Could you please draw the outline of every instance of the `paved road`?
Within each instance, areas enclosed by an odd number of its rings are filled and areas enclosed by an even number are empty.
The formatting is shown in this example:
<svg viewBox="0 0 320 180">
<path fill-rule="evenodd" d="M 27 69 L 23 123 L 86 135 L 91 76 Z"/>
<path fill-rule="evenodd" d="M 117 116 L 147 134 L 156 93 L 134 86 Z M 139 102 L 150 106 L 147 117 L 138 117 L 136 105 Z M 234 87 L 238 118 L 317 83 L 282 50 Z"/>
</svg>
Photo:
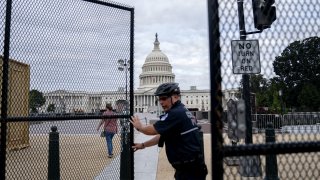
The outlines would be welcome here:
<svg viewBox="0 0 320 180">
<path fill-rule="evenodd" d="M 99 125 L 100 119 L 86 119 L 84 120 L 76 120 L 56 121 L 51 121 L 33 124 L 32 123 L 29 129 L 30 129 L 30 133 L 33 134 L 47 134 L 51 131 L 51 127 L 53 126 L 57 126 L 58 130 L 59 133 L 64 134 L 100 134 L 96 130 L 98 123 Z M 155 120 L 153 119 L 157 118 L 155 114 L 145 113 L 136 113 L 135 115 L 139 116 L 143 124 L 149 124 L 150 120 Z"/>
<path fill-rule="evenodd" d="M 96 131 L 96 129 L 100 121 L 99 119 L 91 119 L 87 120 L 78 120 L 58 121 L 53 121 L 45 122 L 37 124 L 32 124 L 29 129 L 31 134 L 46 134 L 50 132 L 52 126 L 57 126 L 58 130 L 59 133 L 64 134 L 98 134 L 100 133 Z"/>
</svg>

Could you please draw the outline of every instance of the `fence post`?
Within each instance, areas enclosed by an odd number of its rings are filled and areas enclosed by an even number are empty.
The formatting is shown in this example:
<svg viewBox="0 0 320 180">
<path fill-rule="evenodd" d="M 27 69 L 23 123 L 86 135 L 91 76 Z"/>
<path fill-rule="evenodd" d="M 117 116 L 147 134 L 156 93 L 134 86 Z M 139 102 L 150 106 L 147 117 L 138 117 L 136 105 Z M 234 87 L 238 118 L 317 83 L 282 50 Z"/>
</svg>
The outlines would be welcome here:
<svg viewBox="0 0 320 180">
<path fill-rule="evenodd" d="M 129 126 L 128 122 L 125 121 L 125 119 L 122 120 L 121 140 L 122 149 L 120 157 L 120 179 L 123 180 L 129 180 L 133 179 L 133 178 L 130 172 L 131 167 L 131 159 L 132 161 L 130 154 L 131 147 L 130 144 L 130 137 Z"/>
<path fill-rule="evenodd" d="M 204 147 L 204 141 L 202 127 L 201 125 L 197 125 L 199 130 L 200 144 L 201 152 L 203 156 L 203 159 L 205 159 L 204 156 L 205 158 Z"/>
<path fill-rule="evenodd" d="M 60 180 L 60 168 L 59 145 L 59 133 L 57 132 L 57 128 L 56 126 L 52 126 L 51 128 L 51 132 L 49 134 L 49 144 L 48 167 L 48 180 Z"/>
<path fill-rule="evenodd" d="M 276 154 L 268 154 L 270 155 L 266 155 L 266 175 L 264 179 L 265 180 L 279 180 L 278 174 L 277 159 Z M 275 131 L 273 127 L 273 124 L 269 122 L 265 131 L 266 141 L 266 143 L 275 143 Z"/>
</svg>

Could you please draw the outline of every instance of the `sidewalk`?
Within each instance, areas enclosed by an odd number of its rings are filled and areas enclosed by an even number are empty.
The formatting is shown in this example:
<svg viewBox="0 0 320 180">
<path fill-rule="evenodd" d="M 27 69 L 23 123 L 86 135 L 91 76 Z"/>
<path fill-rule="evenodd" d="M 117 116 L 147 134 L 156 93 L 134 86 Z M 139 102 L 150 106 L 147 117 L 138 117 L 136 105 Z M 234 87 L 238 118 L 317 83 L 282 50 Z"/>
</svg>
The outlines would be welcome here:
<svg viewBox="0 0 320 180">
<path fill-rule="evenodd" d="M 144 148 L 146 149 L 136 151 L 134 155 L 134 179 L 145 180 L 156 180 L 158 164 L 158 154 L 159 156 L 158 146 L 151 146 L 153 147 Z M 106 167 L 104 169 L 95 179 L 96 180 L 111 179 L 120 179 L 120 177 L 115 177 L 115 175 L 119 175 L 119 173 L 115 172 L 114 166 L 115 167 L 117 167 L 120 161 L 120 155 L 116 157 L 115 156 L 112 162 Z M 141 133 L 135 133 L 135 142 L 142 142 L 146 141 L 151 138 L 153 137 L 151 136 L 147 136 Z"/>
<path fill-rule="evenodd" d="M 134 156 L 135 172 L 135 179 L 140 180 L 156 180 L 158 162 L 159 150 L 158 146 L 151 146 L 153 147 L 144 148 L 146 149 L 136 151 Z M 148 136 L 141 133 L 136 133 L 135 136 L 135 142 L 140 143 L 140 142 L 144 142 L 150 139 L 153 136 Z"/>
<path fill-rule="evenodd" d="M 139 150 L 134 153 L 134 179 L 141 180 L 156 180 L 158 163 L 159 150 L 158 146 L 154 146 L 143 149 L 144 150 Z M 114 159 L 112 163 L 106 167 L 105 168 L 95 179 L 96 180 L 111 179 L 117 178 L 119 179 L 121 177 L 114 177 L 115 173 L 119 175 L 119 172 L 115 172 L 114 166 L 115 167 L 119 166 L 120 160 L 120 156 L 116 156 L 118 157 L 114 157 Z M 134 140 L 137 144 L 138 143 L 144 142 L 152 138 L 154 136 L 148 136 L 141 133 L 135 130 L 134 135 Z M 150 120 L 152 120 L 156 118 L 157 117 L 153 114 L 143 113 L 139 113 L 135 114 L 139 117 L 142 123 L 149 124 Z"/>
<path fill-rule="evenodd" d="M 158 157 L 159 153 L 158 148 L 157 146 L 151 146 L 153 147 L 144 148 L 146 149 L 136 151 L 134 155 L 134 168 L 135 175 L 134 173 L 134 178 L 138 180 L 156 180 L 158 161 Z M 120 165 L 118 165 L 120 161 L 120 155 L 116 157 L 115 156 L 111 164 L 106 167 L 105 168 L 95 179 L 96 180 L 111 179 L 118 179 L 121 177 L 115 177 L 115 175 L 119 175 L 118 169 L 116 173 L 114 167 L 118 167 Z M 147 136 L 141 133 L 137 132 L 136 134 L 135 132 L 135 142 L 139 143 L 140 142 L 144 142 L 153 137 L 151 136 Z"/>
<path fill-rule="evenodd" d="M 158 163 L 159 150 L 158 146 L 151 146 L 153 147 L 144 148 L 146 149 L 136 151 L 134 155 L 135 177 L 135 179 L 140 180 L 156 180 Z M 149 124 L 150 124 L 150 120 L 158 119 L 157 118 L 155 114 L 143 113 L 136 113 L 135 115 L 139 117 L 142 123 Z M 152 138 L 154 136 L 148 136 L 141 133 L 135 130 L 135 135 L 134 140 L 137 144 L 138 143 L 144 142 Z"/>
</svg>

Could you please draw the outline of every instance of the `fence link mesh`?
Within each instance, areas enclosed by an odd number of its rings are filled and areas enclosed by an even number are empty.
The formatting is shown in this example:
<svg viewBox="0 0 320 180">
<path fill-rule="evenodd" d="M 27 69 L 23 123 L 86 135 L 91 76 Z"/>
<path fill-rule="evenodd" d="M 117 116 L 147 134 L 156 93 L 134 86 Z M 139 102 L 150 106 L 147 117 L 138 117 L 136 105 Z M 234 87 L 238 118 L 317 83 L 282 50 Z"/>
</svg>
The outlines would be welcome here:
<svg viewBox="0 0 320 180">
<path fill-rule="evenodd" d="M 1 126 L 6 125 L 5 179 L 50 179 L 50 171 L 58 167 L 51 167 L 50 162 L 60 162 L 60 179 L 119 179 L 121 175 L 121 163 L 125 162 L 126 174 L 130 173 L 130 153 L 127 149 L 131 138 L 128 120 L 130 109 L 130 95 L 132 91 L 130 80 L 133 75 L 133 54 L 132 49 L 133 35 L 132 24 L 133 8 L 122 4 L 118 4 L 110 1 L 96 1 L 84 0 L 66 1 L 62 0 L 50 1 L 21 0 L 23 1 L 12 1 L 11 16 L 6 6 L 10 1 L 0 1 L 0 43 L 10 38 L 8 85 L 1 88 L 8 88 L 8 96 L 7 117 L 2 117 Z M 50 159 L 50 143 L 55 140 L 49 138 L 52 127 L 56 127 L 59 134 L 58 148 L 60 157 L 54 157 Z M 113 122 L 113 128 L 118 127 L 113 132 L 113 152 L 108 152 L 106 137 L 99 137 L 102 130 L 109 126 L 108 122 Z M 4 62 L 5 54 L 5 44 L 1 44 L 1 66 Z M 11 22 L 10 31 L 5 30 L 6 18 Z M 113 112 L 105 113 L 107 103 L 113 107 Z M 103 123 L 98 130 L 98 125 L 103 118 Z M 57 179 L 58 174 L 52 174 Z M 126 157 L 121 153 L 125 151 Z"/>
<path fill-rule="evenodd" d="M 110 4 L 106 1 L 27 1 L 12 1 L 10 36 L 5 29 L 7 15 L 6 6 L 8 1 L 0 1 L 0 43 L 5 42 L 5 38 L 10 38 L 7 117 L 10 121 L 6 125 L 6 179 L 46 179 L 48 175 L 49 135 L 52 126 L 56 126 L 59 133 L 61 179 L 120 179 L 121 153 L 130 131 L 127 124 L 128 104 L 132 91 L 129 79 L 133 76 L 133 66 L 130 40 L 134 37 L 131 33 L 131 8 L 117 4 Z M 250 92 L 252 119 L 252 144 L 261 145 L 273 141 L 277 143 L 303 143 L 320 141 L 319 108 L 320 101 L 319 68 L 319 19 L 320 3 L 316 0 L 275 1 L 277 18 L 271 27 L 260 33 L 247 35 L 247 40 L 259 39 L 261 73 L 250 75 Z M 224 179 L 268 179 L 272 175 L 279 179 L 316 179 L 319 175 L 319 152 L 301 153 L 298 148 L 294 153 L 289 153 L 248 156 L 224 156 Z M 243 137 L 238 137 L 232 121 L 228 120 L 227 101 L 232 98 L 236 103 L 241 98 L 244 89 L 241 75 L 233 74 L 231 41 L 240 39 L 237 1 L 219 1 L 219 5 L 222 89 L 224 93 L 222 105 L 226 116 L 223 137 L 225 146 L 233 146 L 235 155 L 242 145 L 248 145 Z M 113 137 L 114 154 L 113 158 L 108 158 L 106 140 L 100 137 L 100 133 L 97 129 L 107 102 L 113 105 L 116 110 L 118 129 L 118 133 Z M 243 1 L 244 5 L 245 27 L 247 32 L 255 32 L 252 11 L 252 1 Z M 116 102 L 126 102 L 123 109 L 116 106 Z M 1 68 L 3 69 L 4 52 L 1 56 Z M 1 44 L 1 52 L 5 51 L 5 44 Z M 1 127 L 5 124 L 2 119 Z"/>
<path fill-rule="evenodd" d="M 253 3 L 265 1 L 219 1 L 219 17 L 221 72 L 222 80 L 221 84 L 223 94 L 222 105 L 225 112 L 223 116 L 224 127 L 223 140 L 224 145 L 233 149 L 233 155 L 224 157 L 224 179 L 317 179 L 319 175 L 319 152 L 301 153 L 297 147 L 292 146 L 292 154 L 277 154 L 277 148 L 273 149 L 276 154 L 267 154 L 251 156 L 244 156 L 236 155 L 241 148 L 247 145 L 250 150 L 251 144 L 264 146 L 273 143 L 283 143 L 284 148 L 289 143 L 300 143 L 307 146 L 307 142 L 320 143 L 320 123 L 319 102 L 320 76 L 319 72 L 320 66 L 320 46 L 319 30 L 320 24 L 319 17 L 320 3 L 315 0 L 291 1 L 277 1 L 273 4 L 276 8 L 276 19 L 270 26 L 259 33 L 250 33 L 258 31 L 254 26 Z M 248 70 L 249 75 L 252 134 L 252 143 L 248 143 L 246 138 L 242 136 L 240 127 L 241 123 L 239 113 L 240 109 L 237 105 L 241 104 L 240 100 L 244 99 L 243 94 L 245 90 L 242 74 L 234 74 L 234 60 L 232 48 L 232 40 L 241 40 L 239 28 L 238 6 L 239 2 L 243 2 L 245 30 L 246 34 L 246 40 L 258 40 L 261 73 L 252 73 Z M 251 54 L 247 50 L 242 56 L 250 58 Z M 258 149 L 257 154 L 263 153 L 264 149 Z M 251 150 L 255 151 L 254 146 Z M 238 63 L 245 66 L 246 64 Z"/>
</svg>

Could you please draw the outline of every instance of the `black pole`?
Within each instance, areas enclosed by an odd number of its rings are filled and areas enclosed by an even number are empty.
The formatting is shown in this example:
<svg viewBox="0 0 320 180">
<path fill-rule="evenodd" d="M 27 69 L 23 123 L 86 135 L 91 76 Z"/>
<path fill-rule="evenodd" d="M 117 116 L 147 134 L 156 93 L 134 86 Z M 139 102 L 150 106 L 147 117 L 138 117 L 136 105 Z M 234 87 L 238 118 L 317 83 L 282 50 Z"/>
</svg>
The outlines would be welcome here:
<svg viewBox="0 0 320 180">
<path fill-rule="evenodd" d="M 123 180 L 131 180 L 133 176 L 133 172 L 130 172 L 133 170 L 131 162 L 133 158 L 131 156 L 131 152 L 130 154 L 131 148 L 130 139 L 131 139 L 129 127 L 130 127 L 128 119 L 124 118 L 120 120 L 120 122 L 122 127 L 121 130 L 121 134 L 122 150 L 120 156 L 120 179 Z M 125 77 L 126 83 L 125 100 L 124 109 L 121 113 L 128 114 L 128 106 L 129 104 L 127 100 L 127 76 L 129 65 L 129 61 L 125 59 L 123 64 L 126 78 Z"/>
<path fill-rule="evenodd" d="M 245 140 L 245 144 L 251 144 L 253 143 L 252 138 L 252 129 L 251 112 L 250 91 L 250 87 L 249 82 L 250 78 L 248 74 L 243 74 L 242 76 L 243 90 L 243 97 L 245 104 L 245 117 L 246 127 Z M 261 164 L 260 157 L 258 156 L 246 156 L 241 158 L 240 159 L 240 174 L 245 177 L 256 177 L 261 176 L 262 172 L 261 168 Z M 247 33 L 245 27 L 245 21 L 244 17 L 243 4 L 244 0 L 239 0 L 237 1 L 238 7 L 239 28 L 240 36 L 240 40 L 246 40 L 246 37 Z"/>
<path fill-rule="evenodd" d="M 128 124 L 127 125 L 126 119 L 123 119 L 122 131 L 121 135 L 122 141 L 122 149 L 120 157 L 121 160 L 120 165 L 120 180 L 130 180 L 132 179 L 131 175 L 131 164 L 130 151 L 129 136 L 130 138 L 129 132 L 127 128 Z"/>
<path fill-rule="evenodd" d="M 120 179 L 123 180 L 133 180 L 134 178 L 134 153 L 131 147 L 131 144 L 132 146 L 134 141 L 133 137 L 134 135 L 133 124 L 129 123 L 128 119 L 123 119 L 119 122 L 122 122 L 122 134 L 121 132 L 122 140 L 122 148 L 120 160 Z M 130 116 L 133 116 L 134 104 L 134 96 L 133 92 L 134 86 L 133 88 L 134 80 L 133 74 L 134 60 L 133 62 L 134 54 L 134 8 L 132 8 L 131 10 L 130 8 L 131 14 L 130 35 L 130 60 L 126 62 L 127 66 L 126 65 L 126 70 L 131 69 L 129 70 L 130 92 L 130 100 L 129 104 L 126 104 L 126 108 L 125 113 L 126 115 L 130 114 Z M 127 98 L 127 91 L 128 93 L 127 86 L 128 88 L 127 81 L 127 70 L 126 72 L 126 103 L 128 103 Z M 129 111 L 130 109 L 130 113 L 128 110 L 128 106 L 130 106 Z"/>
<path fill-rule="evenodd" d="M 222 149 L 223 145 L 222 130 L 223 124 L 221 119 L 222 109 L 222 101 L 221 82 L 222 80 L 221 75 L 221 71 L 220 50 L 221 52 L 220 43 L 219 20 L 219 7 L 218 0 L 208 0 L 208 14 L 209 36 L 209 50 L 210 54 L 209 58 L 210 72 L 210 82 L 211 96 L 210 95 L 211 106 L 210 107 L 212 114 L 210 118 L 211 126 L 211 130 L 212 136 L 211 140 L 212 168 L 211 166 L 212 174 L 212 179 L 217 180 L 222 180 L 224 171 L 223 168 L 223 153 Z"/>
<path fill-rule="evenodd" d="M 266 168 L 265 172 L 266 174 L 264 180 L 279 180 L 278 173 L 277 159 L 276 154 L 270 154 L 266 155 Z M 267 128 L 265 132 L 266 139 L 266 143 L 275 143 L 275 131 L 272 123 L 268 123 Z"/>
<path fill-rule="evenodd" d="M 283 101 L 283 91 L 281 90 L 279 90 L 280 105 L 281 116 L 282 115 L 284 115 L 285 111 L 283 104 L 284 104 Z"/>
<path fill-rule="evenodd" d="M 246 122 L 246 132 L 245 143 L 248 144 L 252 144 L 252 131 L 251 112 L 250 93 L 249 76 L 248 74 L 244 74 L 242 75 L 243 91 L 243 98 L 245 102 L 245 106 Z M 238 5 L 238 10 L 239 24 L 240 36 L 240 40 L 246 40 L 246 35 L 245 24 L 243 8 L 243 0 L 239 0 L 237 1 Z"/>
<path fill-rule="evenodd" d="M 202 127 L 201 125 L 198 125 L 199 132 L 200 146 L 203 160 L 204 159 L 205 160 L 204 145 L 204 141 Z"/>
<path fill-rule="evenodd" d="M 124 63 L 125 69 L 126 82 L 126 86 L 125 89 L 126 87 L 125 96 L 125 100 L 127 100 L 127 91 L 128 93 L 127 88 L 127 74 L 128 70 L 129 66 L 128 68 L 128 63 L 126 59 L 125 60 L 125 65 Z"/>
<path fill-rule="evenodd" d="M 60 166 L 59 147 L 59 133 L 57 132 L 57 128 L 56 126 L 52 126 L 51 128 L 51 132 L 49 134 L 49 145 L 48 164 L 48 180 L 60 180 Z"/>
<path fill-rule="evenodd" d="M 5 27 L 4 42 L 3 62 L 2 77 L 1 101 L 1 134 L 0 139 L 1 137 L 0 144 L 0 179 L 5 179 L 6 172 L 5 168 L 6 168 L 6 152 L 7 130 L 7 120 L 8 102 L 8 98 L 9 68 L 9 60 L 10 40 L 11 18 L 12 4 L 12 0 L 7 0 L 6 9 Z"/>
<path fill-rule="evenodd" d="M 280 114 L 283 115 L 282 102 L 282 96 L 280 94 Z"/>
<path fill-rule="evenodd" d="M 130 139 L 129 122 L 127 118 L 122 118 L 120 119 L 121 131 L 121 144 L 120 163 L 120 180 L 131 180 L 132 178 L 131 157 L 130 152 L 131 148 Z M 128 115 L 128 108 L 129 104 L 127 100 L 123 100 L 119 102 L 118 102 L 121 108 L 117 111 L 119 114 Z"/>
<path fill-rule="evenodd" d="M 133 71 L 134 65 L 134 8 L 132 8 L 131 11 L 131 15 L 130 34 L 130 72 L 130 96 L 130 116 L 133 116 L 134 112 L 134 69 Z M 134 129 L 132 124 L 130 123 L 129 122 L 130 130 L 130 143 L 132 144 L 129 144 L 130 151 L 130 171 L 131 179 L 133 180 L 134 178 L 134 152 L 132 148 L 131 149 L 131 145 L 133 145 L 134 139 Z"/>
</svg>

